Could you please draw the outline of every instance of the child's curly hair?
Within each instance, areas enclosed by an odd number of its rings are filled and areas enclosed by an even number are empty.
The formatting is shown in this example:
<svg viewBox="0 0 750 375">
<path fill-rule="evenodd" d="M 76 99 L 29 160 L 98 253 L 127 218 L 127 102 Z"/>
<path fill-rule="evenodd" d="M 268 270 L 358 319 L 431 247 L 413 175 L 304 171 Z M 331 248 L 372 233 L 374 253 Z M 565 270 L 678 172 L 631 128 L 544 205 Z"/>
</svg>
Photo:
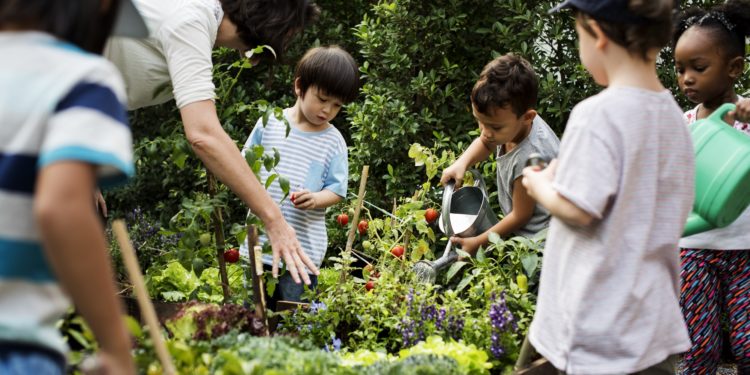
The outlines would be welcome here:
<svg viewBox="0 0 750 375">
<path fill-rule="evenodd" d="M 750 35 L 750 0 L 730 0 L 725 3 L 706 10 L 699 8 L 689 8 L 679 13 L 676 18 L 674 31 L 672 39 L 672 48 L 676 45 L 682 35 L 691 27 L 699 27 L 711 32 L 718 45 L 722 47 L 729 59 L 739 56 L 746 57 L 745 38 Z"/>
<path fill-rule="evenodd" d="M 517 116 L 523 115 L 526 111 L 535 107 L 537 103 L 538 91 L 538 78 L 531 64 L 521 57 L 513 54 L 508 54 L 495 58 L 484 67 L 471 93 L 471 101 L 478 112 L 488 115 L 492 107 L 502 108 L 508 104 Z"/>
</svg>

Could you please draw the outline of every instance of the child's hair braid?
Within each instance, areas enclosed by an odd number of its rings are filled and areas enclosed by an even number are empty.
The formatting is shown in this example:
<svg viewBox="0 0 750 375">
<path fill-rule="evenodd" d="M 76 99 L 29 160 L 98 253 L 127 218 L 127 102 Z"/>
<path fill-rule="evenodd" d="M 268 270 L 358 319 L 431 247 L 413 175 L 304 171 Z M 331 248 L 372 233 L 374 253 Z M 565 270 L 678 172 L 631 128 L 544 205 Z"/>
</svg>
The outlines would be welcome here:
<svg viewBox="0 0 750 375">
<path fill-rule="evenodd" d="M 675 23 L 675 29 L 673 35 L 672 46 L 674 47 L 687 29 L 694 26 L 705 28 L 714 33 L 716 38 L 722 42 L 721 44 L 729 57 L 745 56 L 745 38 L 750 35 L 750 0 L 730 0 L 726 3 L 711 8 L 707 10 L 699 8 L 689 8 L 678 14 Z"/>
</svg>

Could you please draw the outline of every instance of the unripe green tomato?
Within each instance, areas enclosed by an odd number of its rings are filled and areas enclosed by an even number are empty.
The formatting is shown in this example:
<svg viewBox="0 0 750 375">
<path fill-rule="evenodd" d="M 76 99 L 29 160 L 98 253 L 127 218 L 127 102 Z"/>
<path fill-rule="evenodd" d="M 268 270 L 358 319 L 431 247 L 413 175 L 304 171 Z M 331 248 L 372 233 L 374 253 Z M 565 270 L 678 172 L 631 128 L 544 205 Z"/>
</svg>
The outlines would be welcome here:
<svg viewBox="0 0 750 375">
<path fill-rule="evenodd" d="M 372 243 L 368 240 L 362 242 L 362 247 L 363 245 L 364 250 L 370 250 L 372 247 Z"/>
<path fill-rule="evenodd" d="M 208 233 L 204 233 L 200 235 L 199 240 L 202 246 L 208 246 L 210 243 L 211 239 L 211 235 Z"/>
</svg>

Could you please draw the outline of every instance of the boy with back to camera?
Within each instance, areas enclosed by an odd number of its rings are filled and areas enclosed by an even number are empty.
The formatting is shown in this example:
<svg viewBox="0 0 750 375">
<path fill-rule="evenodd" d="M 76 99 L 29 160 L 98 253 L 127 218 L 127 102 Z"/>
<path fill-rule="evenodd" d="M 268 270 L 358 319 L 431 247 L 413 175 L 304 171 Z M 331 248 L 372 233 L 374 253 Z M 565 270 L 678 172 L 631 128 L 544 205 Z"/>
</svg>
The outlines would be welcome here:
<svg viewBox="0 0 750 375">
<path fill-rule="evenodd" d="M 445 184 L 452 180 L 460 184 L 467 169 L 473 165 L 488 158 L 492 153 L 496 153 L 498 198 L 505 216 L 499 223 L 480 235 L 466 238 L 452 237 L 451 241 L 473 256 L 479 247 L 489 243 L 489 233 L 493 232 L 504 237 L 514 233 L 530 237 L 548 226 L 550 215 L 529 196 L 521 183 L 522 171 L 529 156 L 535 152 L 550 160 L 556 156 L 560 140 L 534 109 L 537 103 L 538 79 L 531 65 L 523 58 L 510 53 L 496 58 L 484 67 L 471 93 L 472 112 L 480 127 L 481 134 L 457 160 L 443 172 L 440 183 Z"/>
<path fill-rule="evenodd" d="M 124 183 L 134 172 L 131 134 L 124 104 L 126 97 L 123 81 L 115 67 L 100 56 L 107 37 L 112 33 L 132 37 L 145 37 L 149 32 L 131 1 L 77 0 L 1 1 L 0 10 L 0 196 L 0 366 L 0 374 L 68 374 L 66 356 L 68 347 L 56 324 L 73 304 L 92 330 L 98 345 L 97 361 L 99 374 L 134 374 L 135 368 L 131 353 L 131 342 L 122 315 L 103 227 L 91 201 L 97 184 L 114 185 Z"/>
<path fill-rule="evenodd" d="M 694 161 L 692 143 L 680 109 L 669 91 L 664 88 L 656 73 L 656 61 L 659 50 L 670 41 L 673 4 L 672 0 L 567 0 L 553 9 L 574 8 L 581 61 L 596 82 L 607 88 L 578 104 L 571 113 L 561 144 L 559 158 L 542 171 L 530 166 L 524 170 L 524 181 L 529 193 L 552 214 L 543 262 L 537 308 L 529 333 L 530 343 L 561 372 L 572 374 L 674 374 L 674 356 L 690 348 L 690 339 L 679 307 L 680 267 L 677 245 L 694 198 Z"/>
<path fill-rule="evenodd" d="M 336 116 L 343 105 L 355 100 L 359 91 L 359 74 L 356 62 L 347 52 L 337 46 L 316 47 L 308 51 L 297 65 L 294 82 L 294 91 L 297 98 L 295 105 L 282 111 L 291 128 L 287 138 L 284 120 L 270 116 L 266 126 L 259 118 L 243 149 L 243 154 L 256 145 L 263 145 L 264 152 L 273 155 L 275 148 L 281 154 L 280 162 L 275 169 L 277 173 L 289 179 L 292 190 L 290 199 L 282 201 L 284 194 L 277 182 L 267 189 L 274 200 L 281 203 L 282 214 L 294 229 L 304 251 L 316 267 L 320 267 L 327 248 L 327 236 L 325 224 L 325 209 L 339 202 L 346 197 L 348 177 L 348 156 L 346 143 L 339 131 L 330 123 Z M 286 271 L 280 278 L 273 297 L 269 300 L 271 308 L 277 300 L 300 301 L 304 285 L 295 283 Z M 310 274 L 310 288 L 314 289 L 317 283 L 317 276 Z M 270 173 L 262 169 L 260 178 L 264 184 Z M 272 264 L 271 256 L 264 255 L 263 262 L 267 266 Z M 241 248 L 241 254 L 248 256 L 247 242 Z M 266 236 L 260 236 L 260 242 L 267 242 Z"/>
</svg>

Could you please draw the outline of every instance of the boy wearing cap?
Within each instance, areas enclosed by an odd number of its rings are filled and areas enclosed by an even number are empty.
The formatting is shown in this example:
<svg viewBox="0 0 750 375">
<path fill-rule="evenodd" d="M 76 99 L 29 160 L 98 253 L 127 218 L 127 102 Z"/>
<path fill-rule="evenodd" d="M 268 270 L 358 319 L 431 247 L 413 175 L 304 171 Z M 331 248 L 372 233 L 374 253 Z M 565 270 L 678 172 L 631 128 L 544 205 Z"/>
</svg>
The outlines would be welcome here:
<svg viewBox="0 0 750 375">
<path fill-rule="evenodd" d="M 530 167 L 524 170 L 524 183 L 530 195 L 551 212 L 552 216 L 543 263 L 537 309 L 529 333 L 530 343 L 561 372 L 572 374 L 674 373 L 673 356 L 688 349 L 690 341 L 679 307 L 679 263 L 677 245 L 693 200 L 694 166 L 692 144 L 679 107 L 657 77 L 655 65 L 658 52 L 670 39 L 673 2 L 669 0 L 641 1 L 629 0 L 567 0 L 554 9 L 574 8 L 581 61 L 597 83 L 607 88 L 580 103 L 572 111 L 560 148 L 559 157 L 545 171 Z"/>
</svg>

